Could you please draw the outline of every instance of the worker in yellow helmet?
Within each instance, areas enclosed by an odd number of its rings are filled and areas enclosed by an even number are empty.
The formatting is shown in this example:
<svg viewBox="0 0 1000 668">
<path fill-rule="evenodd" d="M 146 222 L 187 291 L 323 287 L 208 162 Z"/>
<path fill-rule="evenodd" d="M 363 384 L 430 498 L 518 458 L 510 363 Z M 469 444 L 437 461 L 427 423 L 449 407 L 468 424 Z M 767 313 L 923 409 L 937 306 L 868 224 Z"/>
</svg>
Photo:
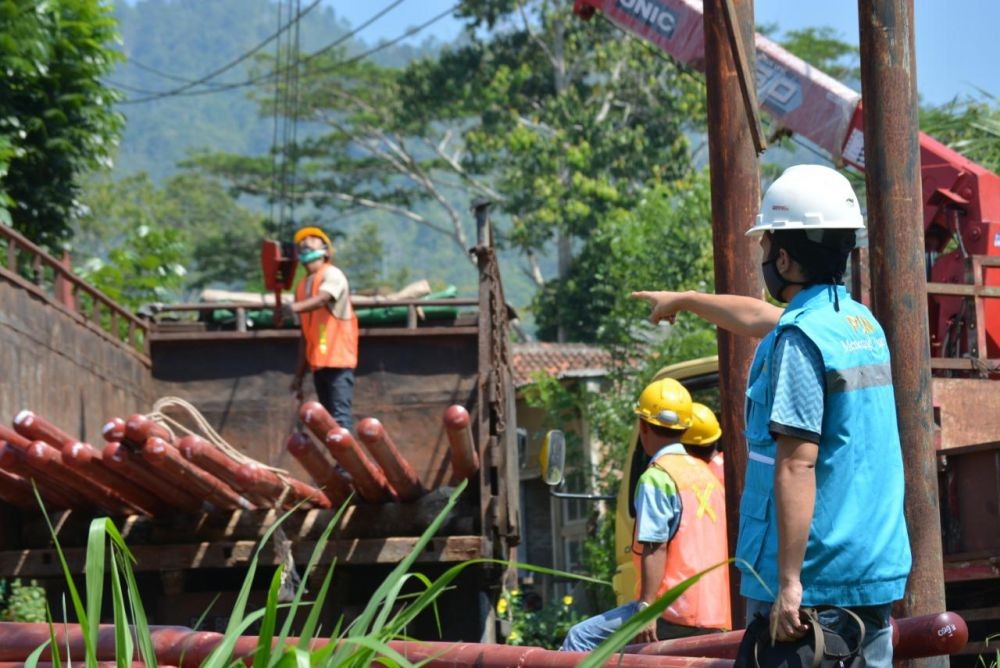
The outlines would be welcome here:
<svg viewBox="0 0 1000 668">
<path fill-rule="evenodd" d="M 354 370 L 357 366 L 358 350 L 358 321 L 351 304 L 349 282 L 343 271 L 332 264 L 334 246 L 324 231 L 316 227 L 305 227 L 296 232 L 294 238 L 299 259 L 308 273 L 297 283 L 295 300 L 290 309 L 299 316 L 303 336 L 300 342 L 297 368 L 291 388 L 298 398 L 302 399 L 302 383 L 307 368 L 311 370 L 318 400 L 331 414 L 340 426 L 350 430 L 353 423 L 351 408 L 354 390 Z"/>
<path fill-rule="evenodd" d="M 590 651 L 613 633 L 633 615 L 649 606 L 672 587 L 727 558 L 724 499 L 720 483 L 700 456 L 701 446 L 686 446 L 682 440 L 692 426 L 692 400 L 687 390 L 676 379 L 664 378 L 650 383 L 641 394 L 633 412 L 639 417 L 639 441 L 650 462 L 638 480 L 635 493 L 635 528 L 631 552 L 639 578 L 637 599 L 578 623 L 568 632 L 561 649 L 567 651 Z M 728 571 L 721 567 L 706 574 L 665 609 L 660 616 L 640 631 L 634 642 L 646 642 L 731 629 Z"/>
<path fill-rule="evenodd" d="M 723 452 L 716 446 L 722 434 L 721 427 L 717 418 L 712 410 L 706 405 L 699 403 L 692 403 L 692 426 L 681 436 L 681 441 L 684 445 L 693 447 L 687 449 L 691 452 L 693 448 L 697 456 L 706 459 L 709 467 L 716 476 L 720 482 L 724 482 L 723 463 Z"/>
</svg>

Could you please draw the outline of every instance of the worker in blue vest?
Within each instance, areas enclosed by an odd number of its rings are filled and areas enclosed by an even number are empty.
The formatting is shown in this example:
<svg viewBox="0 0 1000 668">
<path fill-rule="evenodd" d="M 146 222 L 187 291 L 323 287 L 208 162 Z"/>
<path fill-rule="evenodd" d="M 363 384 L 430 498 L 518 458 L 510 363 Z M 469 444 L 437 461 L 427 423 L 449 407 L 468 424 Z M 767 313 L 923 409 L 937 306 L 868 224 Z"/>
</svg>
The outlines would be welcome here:
<svg viewBox="0 0 1000 668">
<path fill-rule="evenodd" d="M 775 300 L 787 303 L 785 310 L 751 297 L 683 292 L 637 292 L 632 295 L 652 304 L 652 321 L 671 320 L 680 311 L 689 311 L 731 332 L 761 338 L 749 374 L 746 407 L 746 437 L 749 450 L 736 556 L 744 571 L 741 583 L 749 621 L 757 615 L 769 616 L 778 640 L 795 640 L 808 632 L 800 608 L 833 604 L 856 612 L 865 623 L 864 654 L 869 668 L 890 668 L 892 651 L 889 618 L 891 602 L 902 598 L 912 559 L 903 512 L 904 478 L 888 346 L 882 329 L 867 307 L 854 301 L 842 285 L 847 261 L 863 223 L 857 198 L 848 180 L 833 169 L 813 164 L 788 168 L 766 191 L 758 217 L 747 235 L 758 237 L 763 253 L 762 273 L 767 290 Z M 820 614 L 821 621 L 848 634 L 857 634 L 856 622 L 832 609 Z"/>
</svg>

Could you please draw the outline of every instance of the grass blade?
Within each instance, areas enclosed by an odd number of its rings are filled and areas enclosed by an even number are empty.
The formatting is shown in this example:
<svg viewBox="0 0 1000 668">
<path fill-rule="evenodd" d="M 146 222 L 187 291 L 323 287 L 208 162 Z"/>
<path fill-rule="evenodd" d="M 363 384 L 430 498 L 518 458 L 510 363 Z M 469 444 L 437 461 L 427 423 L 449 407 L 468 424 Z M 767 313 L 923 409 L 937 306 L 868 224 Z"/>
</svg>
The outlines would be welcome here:
<svg viewBox="0 0 1000 668">
<path fill-rule="evenodd" d="M 32 480 L 33 491 L 39 505 L 55 547 L 77 617 L 79 624 L 85 628 L 89 626 L 86 610 L 80 597 L 57 535 L 46 510 L 36 485 Z M 84 633 L 83 637 L 85 649 L 85 660 L 87 668 L 96 668 L 97 664 L 96 657 L 96 650 L 93 646 L 93 639 L 89 633 Z M 101 520 L 93 520 L 97 522 Z"/>
<path fill-rule="evenodd" d="M 115 657 L 118 668 L 130 668 L 133 660 L 134 646 L 129 628 L 129 622 L 121 584 L 118 561 L 115 549 L 112 549 L 109 554 L 110 560 L 110 570 L 112 594 L 113 620 L 114 625 L 116 653 Z"/>
<path fill-rule="evenodd" d="M 267 596 L 262 624 L 259 634 L 257 650 L 254 655 L 253 668 L 263 668 L 271 662 L 272 641 L 276 624 L 278 597 L 284 571 L 283 565 L 279 565 L 276 569 L 271 581 Z"/>
<path fill-rule="evenodd" d="M 322 610 L 322 603 L 325 599 L 332 581 L 332 578 L 336 564 L 336 558 L 329 568 L 313 605 L 303 627 L 297 647 L 302 650 L 308 650 L 309 645 L 316 632 L 319 620 Z M 339 621 L 337 631 L 334 636 L 338 635 L 339 629 Z"/>
<path fill-rule="evenodd" d="M 579 668 L 596 668 L 603 665 L 638 633 L 644 626 L 661 615 L 666 608 L 689 588 L 696 583 L 706 574 L 720 567 L 727 567 L 733 560 L 729 559 L 708 568 L 681 582 L 667 591 L 647 608 L 637 613 L 630 618 L 616 631 L 596 648 L 579 664 Z"/>
<path fill-rule="evenodd" d="M 110 520 L 106 520 L 105 530 L 112 543 L 112 549 L 117 551 L 118 561 L 121 565 L 120 572 L 124 575 L 125 585 L 136 643 L 139 648 L 142 659 L 148 668 L 156 668 L 157 663 L 148 623 L 141 600 L 140 591 L 131 565 L 136 561 L 114 524 Z"/>
<path fill-rule="evenodd" d="M 417 541 L 407 556 L 401 560 L 373 595 L 365 609 L 352 626 L 361 629 L 362 634 L 368 628 L 383 602 L 394 582 L 407 572 L 448 516 L 456 504 L 459 497 L 467 485 L 467 480 L 463 480 L 455 487 L 443 509 L 435 518 Z"/>
<path fill-rule="evenodd" d="M 89 635 L 93 639 L 97 638 L 102 611 L 102 604 L 105 575 L 106 518 L 97 518 L 92 521 L 89 527 L 84 571 L 85 575 L 87 615 L 87 622 L 84 627 L 84 633 Z"/>
<path fill-rule="evenodd" d="M 340 523 L 342 517 L 351 501 L 352 495 L 340 507 L 325 527 L 311 554 L 300 583 L 296 591 L 278 638 L 278 644 L 282 646 L 289 635 L 302 598 L 306 590 L 308 579 L 315 568 L 326 547 L 332 532 Z M 327 585 L 315 600 L 312 609 L 321 608 L 325 600 Z M 300 635 L 301 638 L 310 638 L 316 627 L 314 622 L 308 633 L 304 630 Z M 332 565 L 331 570 L 328 574 L 332 573 Z"/>
</svg>

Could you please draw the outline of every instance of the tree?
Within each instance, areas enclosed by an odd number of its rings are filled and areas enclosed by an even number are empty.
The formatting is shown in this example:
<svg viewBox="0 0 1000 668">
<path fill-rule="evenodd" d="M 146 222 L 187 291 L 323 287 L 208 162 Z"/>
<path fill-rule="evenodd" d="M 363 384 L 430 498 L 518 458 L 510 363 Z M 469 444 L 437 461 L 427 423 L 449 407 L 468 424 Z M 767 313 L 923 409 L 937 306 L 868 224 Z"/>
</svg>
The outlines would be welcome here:
<svg viewBox="0 0 1000 668">
<path fill-rule="evenodd" d="M 82 201 L 81 214 L 74 226 L 73 257 L 83 273 L 109 294 L 121 294 L 131 307 L 147 301 L 161 301 L 180 292 L 213 284 L 237 289 L 260 285 L 259 244 L 264 235 L 263 217 L 240 206 L 218 183 L 188 174 L 181 174 L 169 179 L 162 189 L 157 187 L 147 175 L 141 173 L 115 181 L 108 176 L 93 179 L 87 183 Z M 153 290 L 155 281 L 162 281 L 162 290 Z"/>
<path fill-rule="evenodd" d="M 565 277 L 551 281 L 538 293 L 535 303 L 540 338 L 552 338 L 557 327 L 562 324 L 571 340 L 599 343 L 624 356 L 634 353 L 636 341 L 647 341 L 651 334 L 645 327 L 646 306 L 629 297 L 630 291 L 653 288 L 674 289 L 711 289 L 713 278 L 711 231 L 710 186 L 707 169 L 647 192 L 634 212 L 620 212 L 600 220 Z"/>
<path fill-rule="evenodd" d="M 298 202 L 346 211 L 368 208 L 392 213 L 450 241 L 452 250 L 468 258 L 470 217 L 464 206 L 475 197 L 497 200 L 501 216 L 513 222 L 502 238 L 522 253 L 536 286 L 548 279 L 539 258 L 556 245 L 560 275 L 567 274 L 573 256 L 600 220 L 636 205 L 646 185 L 667 182 L 686 174 L 688 158 L 685 129 L 702 105 L 701 83 L 633 38 L 624 39 L 603 22 L 585 23 L 572 16 L 569 6 L 536 0 L 523 5 L 503 2 L 465 2 L 459 10 L 470 26 L 463 42 L 395 71 L 333 52 L 306 59 L 298 80 L 300 119 L 321 124 L 323 128 L 284 153 L 298 174 L 291 195 Z M 200 167 L 227 180 L 236 192 L 265 196 L 272 191 L 272 159 L 215 154 L 198 157 Z M 482 36 L 473 27 L 488 24 L 493 30 Z M 262 111 L 272 111 L 262 98 Z"/>
<path fill-rule="evenodd" d="M 995 173 L 1000 173 L 1000 101 L 993 95 L 985 91 L 981 91 L 978 97 L 957 97 L 944 105 L 922 107 L 920 111 L 920 126 L 922 130 L 961 154 Z"/>
<path fill-rule="evenodd" d="M 119 56 L 110 46 L 117 36 L 109 4 L 103 0 L 55 0 L 43 3 L 32 0 L 9 0 L 0 4 L 0 59 L 5 65 L 0 101 L 0 203 L 14 227 L 34 241 L 54 249 L 69 236 L 83 174 L 95 168 L 109 166 L 122 126 L 122 117 L 111 109 L 117 95 L 99 80 L 108 73 Z"/>
</svg>

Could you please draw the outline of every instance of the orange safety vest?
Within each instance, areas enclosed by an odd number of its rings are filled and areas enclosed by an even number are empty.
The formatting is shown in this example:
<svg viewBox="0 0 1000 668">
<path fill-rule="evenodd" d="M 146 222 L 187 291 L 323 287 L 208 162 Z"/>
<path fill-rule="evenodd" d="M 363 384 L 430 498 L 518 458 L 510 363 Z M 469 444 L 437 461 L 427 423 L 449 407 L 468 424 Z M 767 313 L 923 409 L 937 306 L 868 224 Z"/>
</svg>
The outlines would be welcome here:
<svg viewBox="0 0 1000 668">
<path fill-rule="evenodd" d="M 668 454 L 650 464 L 668 473 L 675 483 L 682 502 L 680 526 L 667 546 L 666 567 L 657 593 L 657 597 L 688 578 L 727 559 L 728 555 L 724 491 L 720 482 L 711 471 L 706 463 L 690 455 Z M 732 629 L 728 566 L 720 566 L 705 575 L 665 609 L 662 618 L 670 623 L 699 628 Z M 641 583 L 641 547 L 636 540 L 634 532 L 632 550 L 633 562 Z"/>
<path fill-rule="evenodd" d="M 358 321 L 350 302 L 349 286 L 343 298 L 347 300 L 349 319 L 340 319 L 333 315 L 327 305 L 299 315 L 306 346 L 306 358 L 312 370 L 323 368 L 353 368 L 357 367 L 358 345 Z M 324 272 L 331 265 L 326 262 L 320 270 L 303 278 L 296 287 L 296 302 L 318 295 Z M 306 296 L 307 282 L 310 294 Z"/>
<path fill-rule="evenodd" d="M 720 451 L 714 454 L 708 463 L 710 469 L 723 485 L 723 491 L 725 479 L 724 476 L 724 454 Z"/>
</svg>

